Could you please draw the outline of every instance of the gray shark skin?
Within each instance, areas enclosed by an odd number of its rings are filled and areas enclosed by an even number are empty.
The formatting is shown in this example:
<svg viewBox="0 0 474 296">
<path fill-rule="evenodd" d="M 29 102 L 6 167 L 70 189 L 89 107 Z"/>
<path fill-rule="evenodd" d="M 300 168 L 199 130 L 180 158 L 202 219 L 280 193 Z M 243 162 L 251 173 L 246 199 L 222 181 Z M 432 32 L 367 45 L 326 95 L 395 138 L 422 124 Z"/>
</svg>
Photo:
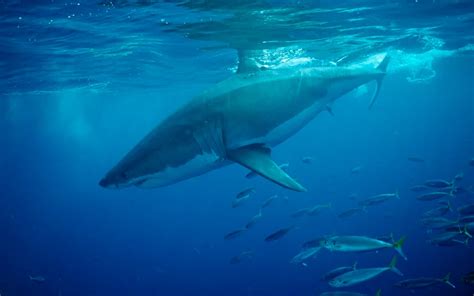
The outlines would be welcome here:
<svg viewBox="0 0 474 296">
<path fill-rule="evenodd" d="M 382 55 L 377 65 L 360 64 L 347 67 L 319 67 L 288 69 L 280 69 L 248 72 L 239 70 L 237 74 L 215 86 L 194 99 L 171 115 L 155 128 L 128 153 L 99 183 L 102 187 L 115 188 L 134 186 L 147 188 L 166 186 L 232 163 L 236 162 L 282 186 L 297 191 L 305 191 L 305 188 L 289 176 L 272 161 L 270 156 L 272 148 L 281 143 L 300 130 L 319 113 L 324 111 L 339 97 L 362 85 L 372 81 L 377 81 L 377 89 L 370 105 L 372 105 L 379 92 L 379 87 L 386 70 L 389 59 L 388 55 Z"/>
</svg>

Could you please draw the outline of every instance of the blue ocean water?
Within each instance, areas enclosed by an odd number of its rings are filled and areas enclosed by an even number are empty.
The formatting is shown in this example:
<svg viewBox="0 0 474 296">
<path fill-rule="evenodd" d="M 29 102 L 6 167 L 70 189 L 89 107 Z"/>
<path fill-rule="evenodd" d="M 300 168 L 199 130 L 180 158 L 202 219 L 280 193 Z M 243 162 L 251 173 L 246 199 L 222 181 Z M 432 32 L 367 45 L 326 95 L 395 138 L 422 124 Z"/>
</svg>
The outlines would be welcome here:
<svg viewBox="0 0 474 296">
<path fill-rule="evenodd" d="M 433 235 L 421 223 L 422 213 L 439 205 L 437 201 L 421 202 L 410 188 L 431 179 L 451 180 L 460 172 L 465 177 L 456 184 L 465 191 L 450 199 L 454 209 L 473 202 L 474 167 L 470 162 L 474 157 L 474 1 L 420 1 L 60 1 L 18 1 L 0 0 L 0 165 L 0 295 L 314 295 L 335 290 L 320 278 L 329 270 L 358 262 L 359 268 L 387 266 L 395 252 L 389 249 L 377 252 L 345 253 L 323 250 L 304 264 L 289 263 L 307 240 L 333 235 L 406 236 L 404 250 L 409 260 L 397 259 L 404 278 L 388 271 L 377 278 L 344 290 L 374 295 L 379 288 L 383 295 L 413 295 L 412 291 L 393 286 L 399 280 L 421 277 L 442 277 L 449 273 L 456 289 L 443 284 L 416 291 L 416 295 L 473 295 L 474 287 L 461 279 L 474 269 L 472 242 L 447 247 L 435 246 L 426 241 Z M 234 74 L 238 64 L 238 52 L 251 53 L 262 67 L 301 67 L 309 65 L 331 66 L 339 59 L 348 64 L 384 51 L 392 57 L 376 106 L 368 110 L 373 85 L 362 86 L 334 103 L 333 115 L 323 111 L 302 130 L 273 150 L 276 163 L 289 163 L 289 173 L 309 189 L 306 193 L 291 192 L 259 177 L 246 179 L 247 170 L 235 164 L 167 187 L 152 189 L 131 188 L 116 190 L 99 187 L 98 182 L 117 161 L 163 119 L 198 94 Z M 369 196 L 398 191 L 401 198 L 368 208 L 366 212 L 343 220 L 337 216 Z M 256 226 L 234 240 L 224 240 L 225 234 L 242 227 L 258 212 L 263 201 L 276 194 L 280 197 L 263 211 Z M 328 203 L 332 206 L 313 217 L 291 218 L 291 214 L 302 208 Z M 257 192 L 239 208 L 230 207 L 237 192 L 253 186 Z M 271 232 L 294 225 L 287 235 L 275 242 L 263 241 Z M 230 264 L 231 258 L 245 251 L 253 252 L 238 264 Z M 459 218 L 455 210 L 446 216 L 454 220 Z M 311 163 L 302 162 L 303 157 L 311 157 Z M 30 276 L 44 278 L 35 282 Z"/>
</svg>

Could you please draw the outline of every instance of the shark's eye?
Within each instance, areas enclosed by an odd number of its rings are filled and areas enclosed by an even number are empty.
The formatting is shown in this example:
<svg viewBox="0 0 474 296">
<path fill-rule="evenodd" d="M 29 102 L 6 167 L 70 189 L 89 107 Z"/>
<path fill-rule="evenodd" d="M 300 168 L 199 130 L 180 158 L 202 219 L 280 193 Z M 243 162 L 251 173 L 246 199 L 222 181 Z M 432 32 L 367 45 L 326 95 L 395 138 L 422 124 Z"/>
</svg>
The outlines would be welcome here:
<svg viewBox="0 0 474 296">
<path fill-rule="evenodd" d="M 128 178 L 126 177 L 128 177 L 126 172 L 123 172 L 120 174 L 121 178 L 126 179 Z"/>
</svg>

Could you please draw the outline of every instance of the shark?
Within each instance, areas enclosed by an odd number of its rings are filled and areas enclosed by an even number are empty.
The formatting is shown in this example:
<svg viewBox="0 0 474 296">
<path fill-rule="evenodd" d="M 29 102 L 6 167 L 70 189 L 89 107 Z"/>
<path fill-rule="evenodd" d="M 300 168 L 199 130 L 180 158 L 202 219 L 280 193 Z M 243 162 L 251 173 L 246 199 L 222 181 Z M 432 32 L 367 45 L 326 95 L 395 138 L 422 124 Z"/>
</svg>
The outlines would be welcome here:
<svg viewBox="0 0 474 296">
<path fill-rule="evenodd" d="M 182 181 L 231 164 L 236 163 L 285 188 L 300 192 L 307 191 L 305 187 L 272 160 L 272 149 L 298 132 L 320 113 L 329 110 L 335 100 L 364 84 L 375 81 L 376 87 L 369 106 L 371 108 L 379 94 L 381 84 L 385 75 L 390 58 L 388 54 L 382 53 L 370 57 L 364 61 L 345 66 L 315 67 L 294 67 L 271 69 L 264 69 L 249 61 L 240 61 L 238 71 L 229 78 L 215 85 L 193 99 L 163 120 L 131 150 L 100 180 L 99 185 L 108 188 L 121 188 L 133 186 L 144 188 L 162 187 Z"/>
</svg>

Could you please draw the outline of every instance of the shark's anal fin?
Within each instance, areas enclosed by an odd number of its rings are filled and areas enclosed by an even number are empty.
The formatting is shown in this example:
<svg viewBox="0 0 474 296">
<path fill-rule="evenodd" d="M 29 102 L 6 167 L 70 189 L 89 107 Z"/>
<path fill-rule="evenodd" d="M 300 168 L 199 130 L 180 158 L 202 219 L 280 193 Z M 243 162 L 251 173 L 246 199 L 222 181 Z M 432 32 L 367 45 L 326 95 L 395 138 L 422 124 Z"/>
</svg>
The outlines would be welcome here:
<svg viewBox="0 0 474 296">
<path fill-rule="evenodd" d="M 263 145 L 249 145 L 238 149 L 227 151 L 227 157 L 231 160 L 238 163 L 262 176 L 279 185 L 289 189 L 301 192 L 307 191 L 305 188 L 292 178 L 271 159 L 271 150 Z"/>
</svg>

